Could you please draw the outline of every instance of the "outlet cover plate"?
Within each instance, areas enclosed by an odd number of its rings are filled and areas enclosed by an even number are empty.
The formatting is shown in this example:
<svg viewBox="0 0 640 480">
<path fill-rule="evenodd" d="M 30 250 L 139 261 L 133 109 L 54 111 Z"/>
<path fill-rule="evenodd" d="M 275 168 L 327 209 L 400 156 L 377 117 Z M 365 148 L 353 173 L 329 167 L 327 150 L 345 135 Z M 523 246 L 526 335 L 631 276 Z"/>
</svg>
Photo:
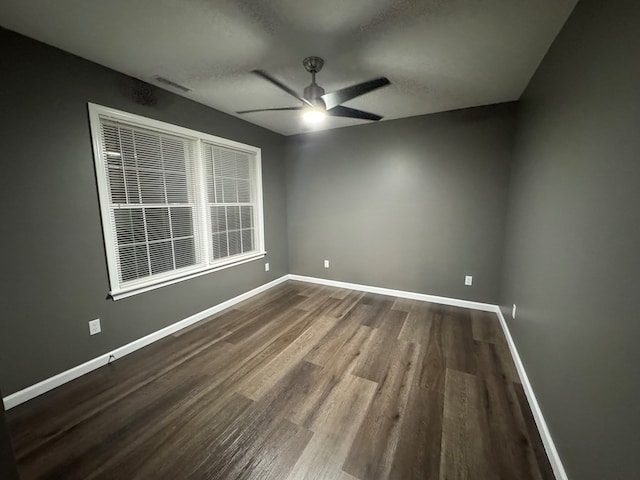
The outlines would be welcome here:
<svg viewBox="0 0 640 480">
<path fill-rule="evenodd" d="M 89 331 L 90 335 L 94 335 L 99 333 L 101 332 L 101 328 L 100 319 L 95 319 L 91 321 L 89 321 Z"/>
<path fill-rule="evenodd" d="M 467 286 L 471 286 L 473 283 L 473 277 L 469 275 L 466 275 L 465 278 L 465 285 Z"/>
</svg>

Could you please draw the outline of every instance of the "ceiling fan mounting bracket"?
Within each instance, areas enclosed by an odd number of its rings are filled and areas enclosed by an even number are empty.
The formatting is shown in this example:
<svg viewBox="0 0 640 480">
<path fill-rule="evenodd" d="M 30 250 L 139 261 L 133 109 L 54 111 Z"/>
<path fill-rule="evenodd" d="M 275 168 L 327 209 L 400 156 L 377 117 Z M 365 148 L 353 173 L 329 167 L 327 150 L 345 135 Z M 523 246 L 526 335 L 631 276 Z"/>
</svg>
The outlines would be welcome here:
<svg viewBox="0 0 640 480">
<path fill-rule="evenodd" d="M 324 64 L 324 60 L 322 58 L 314 56 L 310 56 L 303 60 L 303 64 L 306 70 L 310 73 L 314 74 L 320 72 Z"/>
</svg>

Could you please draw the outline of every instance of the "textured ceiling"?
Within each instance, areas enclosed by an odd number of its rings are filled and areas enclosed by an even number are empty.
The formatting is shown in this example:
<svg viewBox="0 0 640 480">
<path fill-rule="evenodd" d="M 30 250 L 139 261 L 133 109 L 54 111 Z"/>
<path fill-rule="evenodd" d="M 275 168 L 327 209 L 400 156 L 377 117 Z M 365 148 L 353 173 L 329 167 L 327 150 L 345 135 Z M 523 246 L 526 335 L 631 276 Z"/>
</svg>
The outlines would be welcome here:
<svg viewBox="0 0 640 480">
<path fill-rule="evenodd" d="M 153 84 L 157 74 L 192 89 L 181 95 L 231 114 L 238 110 L 298 105 L 297 101 L 249 71 L 263 69 L 300 92 L 311 80 L 300 61 L 308 55 L 322 56 L 326 63 L 317 80 L 327 92 L 379 76 L 387 76 L 393 84 L 346 103 L 347 106 L 377 113 L 391 119 L 494 103 L 518 99 L 577 0 L 155 0 L 115 0 L 103 1 L 71 0 L 1 0 L 0 5 L 0 25 Z M 297 112 L 267 112 L 238 115 L 243 119 L 287 135 L 308 130 Z M 365 122 L 331 117 L 320 128 L 336 128 Z"/>
</svg>

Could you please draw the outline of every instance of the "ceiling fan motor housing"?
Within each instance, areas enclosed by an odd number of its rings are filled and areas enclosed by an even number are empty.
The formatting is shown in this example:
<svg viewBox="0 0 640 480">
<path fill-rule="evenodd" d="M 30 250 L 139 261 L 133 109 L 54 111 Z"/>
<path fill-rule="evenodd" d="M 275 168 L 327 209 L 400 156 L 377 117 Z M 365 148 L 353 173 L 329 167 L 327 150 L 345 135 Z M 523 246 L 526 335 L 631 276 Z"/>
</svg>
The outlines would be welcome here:
<svg viewBox="0 0 640 480">
<path fill-rule="evenodd" d="M 303 97 L 317 107 L 325 109 L 326 107 L 325 103 L 322 99 L 321 96 L 325 94 L 325 90 L 313 81 L 309 86 L 305 87 Z"/>
</svg>

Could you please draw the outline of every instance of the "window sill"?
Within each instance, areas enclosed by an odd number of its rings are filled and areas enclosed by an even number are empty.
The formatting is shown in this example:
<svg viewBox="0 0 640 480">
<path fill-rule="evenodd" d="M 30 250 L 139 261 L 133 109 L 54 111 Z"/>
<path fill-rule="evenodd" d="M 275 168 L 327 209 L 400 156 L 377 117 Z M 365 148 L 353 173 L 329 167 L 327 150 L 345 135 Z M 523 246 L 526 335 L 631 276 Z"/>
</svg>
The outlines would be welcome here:
<svg viewBox="0 0 640 480">
<path fill-rule="evenodd" d="M 264 251 L 226 264 L 204 267 L 174 276 L 167 277 L 150 282 L 146 282 L 143 284 L 110 291 L 109 296 L 115 301 L 166 286 L 194 278 L 207 274 L 250 262 L 265 257 L 268 252 Z"/>
</svg>

